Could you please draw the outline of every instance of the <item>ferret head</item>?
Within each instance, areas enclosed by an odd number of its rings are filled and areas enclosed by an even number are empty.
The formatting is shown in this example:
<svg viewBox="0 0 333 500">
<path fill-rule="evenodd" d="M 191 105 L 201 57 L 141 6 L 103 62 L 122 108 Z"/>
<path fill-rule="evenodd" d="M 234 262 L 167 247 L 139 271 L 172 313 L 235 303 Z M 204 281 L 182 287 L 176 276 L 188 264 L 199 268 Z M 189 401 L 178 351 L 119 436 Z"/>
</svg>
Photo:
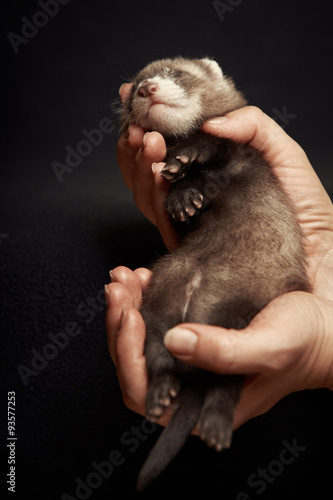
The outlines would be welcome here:
<svg viewBox="0 0 333 500">
<path fill-rule="evenodd" d="M 174 59 L 165 59 L 153 62 L 140 71 L 133 81 L 131 93 L 124 103 L 121 113 L 122 126 L 124 127 L 134 123 L 150 131 L 155 130 L 166 136 L 185 136 L 199 129 L 203 121 L 213 117 L 222 115 L 228 112 L 246 105 L 246 101 L 240 92 L 236 90 L 235 86 L 231 78 L 224 76 L 221 69 L 217 63 L 210 59 L 186 59 L 178 57 Z"/>
</svg>

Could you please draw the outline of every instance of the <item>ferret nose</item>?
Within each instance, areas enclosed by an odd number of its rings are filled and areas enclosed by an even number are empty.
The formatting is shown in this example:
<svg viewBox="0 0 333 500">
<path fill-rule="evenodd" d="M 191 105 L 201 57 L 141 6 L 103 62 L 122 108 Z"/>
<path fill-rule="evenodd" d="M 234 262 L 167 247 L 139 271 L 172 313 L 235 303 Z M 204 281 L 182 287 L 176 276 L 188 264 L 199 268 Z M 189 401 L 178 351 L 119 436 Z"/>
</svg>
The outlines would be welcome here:
<svg viewBox="0 0 333 500">
<path fill-rule="evenodd" d="M 141 97 L 145 98 L 155 93 L 158 89 L 158 85 L 155 83 L 148 83 L 150 82 L 143 84 L 138 90 L 138 95 Z"/>
</svg>

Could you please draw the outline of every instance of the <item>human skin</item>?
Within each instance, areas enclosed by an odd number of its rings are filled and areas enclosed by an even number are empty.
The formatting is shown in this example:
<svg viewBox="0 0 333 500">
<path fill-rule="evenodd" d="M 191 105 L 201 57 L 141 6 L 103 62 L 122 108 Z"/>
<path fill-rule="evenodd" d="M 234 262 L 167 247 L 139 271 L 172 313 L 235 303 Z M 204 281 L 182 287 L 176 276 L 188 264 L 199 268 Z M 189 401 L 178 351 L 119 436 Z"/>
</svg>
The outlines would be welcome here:
<svg viewBox="0 0 333 500">
<path fill-rule="evenodd" d="M 231 139 L 255 148 L 263 153 L 295 206 L 299 222 L 305 234 L 309 276 L 313 287 L 313 293 L 293 292 L 278 297 L 264 308 L 244 330 L 235 330 L 200 324 L 181 324 L 169 331 L 164 340 L 166 346 L 174 356 L 193 365 L 218 373 L 246 373 L 246 381 L 234 418 L 234 428 L 238 427 L 248 420 L 267 411 L 281 399 L 292 392 L 316 388 L 333 388 L 333 210 L 331 202 L 301 147 L 294 141 L 271 119 L 255 107 L 246 107 L 228 114 L 224 119 L 218 118 L 205 123 L 202 128 L 204 132 Z M 115 364 L 125 404 L 134 411 L 145 415 L 145 399 L 148 383 L 144 353 L 145 326 L 139 311 L 143 291 L 149 281 L 150 273 L 147 269 L 130 270 L 121 266 L 112 270 L 112 283 L 106 286 L 106 323 L 110 353 Z M 169 185 L 159 174 L 166 149 L 163 137 L 156 132 L 148 133 L 132 125 L 121 137 L 118 144 L 118 161 L 126 184 L 133 192 L 135 202 L 144 215 L 157 226 L 167 246 L 171 251 L 177 247 L 178 239 L 163 208 Z M 130 88 L 124 85 L 120 94 L 124 101 Z M 168 420 L 168 415 L 160 419 L 162 424 Z"/>
</svg>

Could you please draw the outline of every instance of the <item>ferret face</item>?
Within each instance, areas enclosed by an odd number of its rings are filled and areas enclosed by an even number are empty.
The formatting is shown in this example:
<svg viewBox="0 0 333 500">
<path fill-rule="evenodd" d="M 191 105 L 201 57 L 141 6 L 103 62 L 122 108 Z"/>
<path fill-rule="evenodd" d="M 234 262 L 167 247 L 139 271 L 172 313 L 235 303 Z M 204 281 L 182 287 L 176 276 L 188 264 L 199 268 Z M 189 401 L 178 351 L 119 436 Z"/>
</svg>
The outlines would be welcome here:
<svg viewBox="0 0 333 500">
<path fill-rule="evenodd" d="M 204 120 L 213 116 L 220 115 L 230 110 L 230 102 L 232 96 L 241 95 L 235 89 L 231 80 L 223 76 L 221 69 L 215 61 L 208 59 L 191 59 L 176 58 L 156 61 L 145 67 L 134 79 L 131 94 L 125 103 L 121 115 L 123 126 L 134 123 L 148 130 L 155 130 L 166 136 L 185 136 L 198 129 Z"/>
</svg>

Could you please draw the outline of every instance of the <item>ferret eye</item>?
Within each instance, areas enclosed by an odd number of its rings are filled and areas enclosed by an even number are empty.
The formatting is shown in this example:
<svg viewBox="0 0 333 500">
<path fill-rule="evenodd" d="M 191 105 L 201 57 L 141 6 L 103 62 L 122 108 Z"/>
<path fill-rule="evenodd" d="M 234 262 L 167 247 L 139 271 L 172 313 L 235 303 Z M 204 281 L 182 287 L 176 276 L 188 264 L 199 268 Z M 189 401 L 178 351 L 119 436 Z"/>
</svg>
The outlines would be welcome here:
<svg viewBox="0 0 333 500">
<path fill-rule="evenodd" d="M 173 76 L 174 74 L 174 70 L 168 67 L 165 67 L 164 70 L 164 75 L 167 76 Z"/>
</svg>

